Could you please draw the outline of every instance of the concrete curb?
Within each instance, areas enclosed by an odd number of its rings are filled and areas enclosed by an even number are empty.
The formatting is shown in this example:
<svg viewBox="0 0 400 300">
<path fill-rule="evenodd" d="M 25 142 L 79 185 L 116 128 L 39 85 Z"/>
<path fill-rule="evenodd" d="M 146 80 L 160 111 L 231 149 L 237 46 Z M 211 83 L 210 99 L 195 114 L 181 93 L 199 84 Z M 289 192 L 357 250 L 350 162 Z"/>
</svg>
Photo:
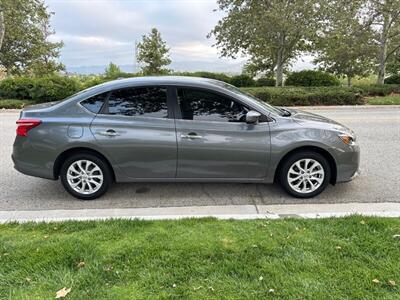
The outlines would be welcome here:
<svg viewBox="0 0 400 300">
<path fill-rule="evenodd" d="M 356 214 L 366 216 L 391 217 L 400 217 L 400 203 L 356 203 L 334 204 L 306 204 L 284 205 L 242 205 L 220 206 L 202 206 L 180 207 L 152 208 L 103 209 L 60 210 L 15 211 L 0 211 L 0 223 L 15 222 L 47 222 L 73 220 L 95 220 L 118 219 L 161 220 L 174 220 L 188 218 L 198 218 L 213 217 L 219 219 L 234 219 L 238 220 L 249 219 L 275 219 L 291 217 L 312 219 L 317 218 L 342 217 Z"/>
</svg>

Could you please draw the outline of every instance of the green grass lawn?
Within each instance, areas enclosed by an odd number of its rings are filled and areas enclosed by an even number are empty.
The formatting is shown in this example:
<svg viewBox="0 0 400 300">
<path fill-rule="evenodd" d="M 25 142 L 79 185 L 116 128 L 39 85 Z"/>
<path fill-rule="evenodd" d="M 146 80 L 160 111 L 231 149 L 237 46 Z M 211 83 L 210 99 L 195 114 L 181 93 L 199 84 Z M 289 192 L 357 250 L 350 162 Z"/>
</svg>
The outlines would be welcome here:
<svg viewBox="0 0 400 300">
<path fill-rule="evenodd" d="M 394 96 L 378 97 L 368 98 L 367 101 L 368 104 L 373 105 L 400 105 L 400 95 L 392 95 Z"/>
<path fill-rule="evenodd" d="M 362 77 L 358 78 L 358 77 L 352 79 L 352 85 L 367 85 L 376 84 L 377 80 L 377 75 L 370 75 L 366 77 Z M 342 78 L 344 77 L 340 78 L 341 84 L 345 86 L 347 85 L 347 78 Z"/>
<path fill-rule="evenodd" d="M 400 219 L 368 218 L 355 216 L 346 218 L 313 220 L 295 219 L 236 221 L 220 221 L 213 219 L 170 221 L 103 221 L 0 225 L 0 299 L 50 299 L 56 297 L 56 292 L 64 287 L 72 289 L 66 299 L 152 299 L 156 298 L 219 299 L 400 299 L 400 239 L 394 235 L 400 234 Z"/>
</svg>

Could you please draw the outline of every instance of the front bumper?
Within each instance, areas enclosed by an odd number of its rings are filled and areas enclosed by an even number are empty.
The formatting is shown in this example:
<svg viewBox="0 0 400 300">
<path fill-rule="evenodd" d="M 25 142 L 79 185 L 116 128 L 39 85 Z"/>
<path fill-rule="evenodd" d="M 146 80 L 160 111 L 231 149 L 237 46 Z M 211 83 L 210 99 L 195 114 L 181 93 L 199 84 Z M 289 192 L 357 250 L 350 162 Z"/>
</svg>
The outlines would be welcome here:
<svg viewBox="0 0 400 300">
<path fill-rule="evenodd" d="M 359 171 L 358 169 L 350 179 L 351 180 L 355 179 L 357 177 L 361 174 L 361 170 L 359 168 Z"/>
<path fill-rule="evenodd" d="M 352 180 L 356 178 L 360 173 L 360 149 L 357 144 L 348 147 L 345 151 L 341 151 L 337 156 L 336 161 L 337 159 L 337 176 L 336 183 L 343 182 L 347 182 Z"/>
</svg>

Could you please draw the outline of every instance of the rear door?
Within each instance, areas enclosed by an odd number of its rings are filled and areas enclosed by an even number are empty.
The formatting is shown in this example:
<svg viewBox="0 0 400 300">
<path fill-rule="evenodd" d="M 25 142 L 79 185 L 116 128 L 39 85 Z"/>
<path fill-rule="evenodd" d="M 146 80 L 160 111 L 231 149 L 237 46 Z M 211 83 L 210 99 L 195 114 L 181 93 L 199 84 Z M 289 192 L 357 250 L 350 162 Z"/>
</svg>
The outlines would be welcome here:
<svg viewBox="0 0 400 300">
<path fill-rule="evenodd" d="M 178 146 L 178 159 L 177 178 L 240 179 L 263 179 L 266 175 L 270 154 L 270 146 L 269 125 L 265 116 L 261 116 L 259 124 L 246 124 L 245 115 L 251 108 L 231 97 L 206 89 L 184 87 L 177 89 L 177 117 L 176 122 Z"/>
<path fill-rule="evenodd" d="M 109 95 L 102 110 L 94 119 L 91 125 L 91 130 L 100 146 L 129 177 L 138 179 L 165 178 L 175 178 L 176 172 L 177 143 L 173 113 L 168 104 L 169 100 L 169 88 L 161 86 L 145 86 L 141 87 L 133 87 L 114 90 Z"/>
</svg>

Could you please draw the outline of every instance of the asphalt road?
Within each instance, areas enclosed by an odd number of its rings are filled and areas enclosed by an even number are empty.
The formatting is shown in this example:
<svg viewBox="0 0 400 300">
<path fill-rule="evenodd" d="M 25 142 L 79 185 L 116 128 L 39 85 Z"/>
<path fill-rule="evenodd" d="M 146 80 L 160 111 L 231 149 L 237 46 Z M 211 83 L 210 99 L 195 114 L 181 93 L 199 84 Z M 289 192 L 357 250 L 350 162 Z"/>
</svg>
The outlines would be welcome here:
<svg viewBox="0 0 400 300">
<path fill-rule="evenodd" d="M 10 157 L 15 133 L 15 122 L 18 117 L 18 112 L 4 111 L 0 112 L 0 210 L 35 210 L 58 209 L 159 207 L 184 206 L 223 205 L 255 205 L 309 203 L 379 202 L 400 202 L 400 106 L 383 107 L 344 107 L 311 109 L 313 112 L 329 117 L 349 126 L 356 132 L 361 148 L 361 175 L 351 182 L 328 187 L 326 191 L 315 198 L 302 200 L 289 197 L 277 186 L 262 184 L 219 184 L 145 183 L 114 184 L 107 194 L 101 198 L 93 201 L 81 201 L 71 197 L 63 189 L 59 181 L 53 181 L 26 176 L 15 171 Z"/>
</svg>

